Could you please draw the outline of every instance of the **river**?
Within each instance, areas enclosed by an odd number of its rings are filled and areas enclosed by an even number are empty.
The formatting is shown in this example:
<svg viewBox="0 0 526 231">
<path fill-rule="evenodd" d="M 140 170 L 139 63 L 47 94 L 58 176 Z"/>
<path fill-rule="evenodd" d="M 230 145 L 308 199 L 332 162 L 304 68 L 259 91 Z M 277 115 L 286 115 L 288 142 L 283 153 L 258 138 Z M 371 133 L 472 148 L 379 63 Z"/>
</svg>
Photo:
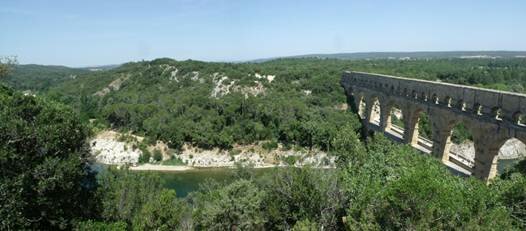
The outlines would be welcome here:
<svg viewBox="0 0 526 231">
<path fill-rule="evenodd" d="M 209 179 L 222 182 L 230 182 L 234 180 L 233 175 L 234 169 L 224 168 L 205 168 L 203 169 L 199 169 L 180 172 L 161 172 L 160 174 L 165 187 L 176 190 L 177 196 L 180 197 L 186 197 L 189 193 L 197 190 L 200 184 L 205 183 Z M 514 165 L 518 160 L 510 159 L 512 160 L 499 160 L 498 168 L 499 174 L 506 170 L 505 169 Z M 273 171 L 273 168 L 267 168 L 265 169 L 252 169 L 256 176 L 258 176 L 270 171 Z"/>
<path fill-rule="evenodd" d="M 192 170 L 177 172 L 160 172 L 161 178 L 165 187 L 176 190 L 177 197 L 186 197 L 189 193 L 197 190 L 200 184 L 207 182 L 207 180 L 213 180 L 221 182 L 230 182 L 234 180 L 233 175 L 235 170 L 228 168 L 204 168 Z M 260 176 L 267 172 L 275 170 L 272 168 L 262 168 L 260 169 L 252 169 L 249 171 L 254 172 L 255 176 Z"/>
</svg>

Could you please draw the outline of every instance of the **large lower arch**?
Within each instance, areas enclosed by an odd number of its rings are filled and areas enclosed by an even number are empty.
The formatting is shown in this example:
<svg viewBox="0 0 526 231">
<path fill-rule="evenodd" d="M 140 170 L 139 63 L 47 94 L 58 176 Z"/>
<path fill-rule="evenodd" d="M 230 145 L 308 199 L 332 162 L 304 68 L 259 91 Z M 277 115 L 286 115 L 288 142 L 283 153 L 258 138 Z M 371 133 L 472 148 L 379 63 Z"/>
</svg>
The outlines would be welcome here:
<svg viewBox="0 0 526 231">
<path fill-rule="evenodd" d="M 508 139 L 513 138 L 508 133 L 500 131 L 500 128 L 497 126 L 490 126 L 486 127 L 480 127 L 472 134 L 474 135 L 473 139 L 475 147 L 475 155 L 473 171 L 473 175 L 481 179 L 488 181 L 494 178 L 497 174 L 498 157 L 499 151 L 502 146 Z"/>
<path fill-rule="evenodd" d="M 382 127 L 383 131 L 388 134 L 402 141 L 403 141 L 406 132 L 404 119 L 404 111 L 402 106 L 395 102 L 391 101 L 385 106 L 386 110 L 382 111 L 384 112 Z"/>
<path fill-rule="evenodd" d="M 422 151 L 427 153 L 431 153 L 433 145 L 432 137 L 431 122 L 428 115 L 427 111 L 419 108 L 415 111 L 413 116 L 416 120 L 414 124 L 413 131 L 414 129 L 413 135 L 411 138 L 414 147 Z"/>
<path fill-rule="evenodd" d="M 361 119 L 365 119 L 366 115 L 367 106 L 365 97 L 362 93 L 358 93 L 353 96 L 355 102 L 354 103 L 355 106 L 357 110 L 358 115 L 360 118 Z"/>
<path fill-rule="evenodd" d="M 371 101 L 371 109 L 370 113 L 367 118 L 368 118 L 368 122 L 375 125 L 380 126 L 381 114 L 381 106 L 380 101 L 378 97 L 373 97 Z"/>
<path fill-rule="evenodd" d="M 516 138 L 511 138 L 506 140 L 499 150 L 498 157 L 497 171 L 499 174 L 503 173 L 512 168 L 513 168 L 517 161 L 524 159 L 526 156 L 526 143 Z"/>
<path fill-rule="evenodd" d="M 475 152 L 476 154 L 475 146 L 472 133 L 476 131 L 472 128 L 468 128 L 466 124 L 459 120 L 451 130 L 449 140 L 451 144 L 448 153 L 446 153 L 448 156 L 448 161 L 452 162 L 468 171 L 472 172 L 474 167 L 475 160 Z"/>
</svg>

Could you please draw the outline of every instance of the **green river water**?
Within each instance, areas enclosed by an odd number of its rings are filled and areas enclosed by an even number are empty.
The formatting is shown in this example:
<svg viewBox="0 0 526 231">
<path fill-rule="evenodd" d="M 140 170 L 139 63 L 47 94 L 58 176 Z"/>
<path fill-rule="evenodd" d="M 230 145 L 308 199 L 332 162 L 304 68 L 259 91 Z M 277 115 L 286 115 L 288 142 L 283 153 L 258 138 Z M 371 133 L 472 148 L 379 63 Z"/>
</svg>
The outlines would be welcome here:
<svg viewBox="0 0 526 231">
<path fill-rule="evenodd" d="M 176 190 L 177 197 L 186 197 L 189 193 L 197 190 L 200 184 L 203 184 L 207 182 L 207 180 L 213 180 L 221 182 L 230 182 L 235 180 L 233 175 L 235 170 L 228 168 L 202 168 L 193 170 L 178 172 L 161 172 L 160 175 L 165 187 Z M 272 168 L 267 168 L 263 169 L 253 169 L 249 171 L 254 172 L 255 176 L 260 176 L 267 172 L 275 170 Z"/>
</svg>

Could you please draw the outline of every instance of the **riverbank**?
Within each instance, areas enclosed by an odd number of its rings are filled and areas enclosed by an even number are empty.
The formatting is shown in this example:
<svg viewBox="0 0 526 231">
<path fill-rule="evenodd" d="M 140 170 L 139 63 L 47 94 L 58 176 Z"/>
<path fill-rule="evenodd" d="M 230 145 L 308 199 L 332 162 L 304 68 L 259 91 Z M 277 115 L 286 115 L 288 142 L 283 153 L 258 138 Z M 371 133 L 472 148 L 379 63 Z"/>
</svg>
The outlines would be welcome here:
<svg viewBox="0 0 526 231">
<path fill-rule="evenodd" d="M 181 166 L 171 165 L 165 165 L 147 164 L 141 164 L 143 165 L 131 166 L 130 165 L 129 170 L 136 171 L 158 171 L 173 172 L 182 171 L 195 170 L 196 168 L 189 166 L 179 165 Z"/>
<path fill-rule="evenodd" d="M 99 132 L 96 137 L 90 141 L 91 153 L 97 163 L 109 165 L 129 165 L 131 170 L 144 171 L 182 171 L 191 170 L 195 168 L 233 168 L 239 163 L 245 166 L 250 166 L 254 168 L 293 167 L 300 167 L 308 165 L 317 168 L 335 168 L 335 157 L 331 156 L 327 153 L 316 148 L 308 149 L 302 147 L 294 146 L 285 148 L 282 144 L 275 143 L 272 148 L 266 148 L 262 147 L 270 141 L 263 141 L 252 144 L 239 145 L 237 144 L 230 149 L 220 149 L 218 148 L 206 149 L 199 148 L 188 143 L 184 144 L 179 150 L 170 149 L 165 143 L 158 141 L 154 145 L 143 142 L 144 138 L 139 136 L 127 133 L 120 133 L 115 131 L 108 130 Z"/>
<path fill-rule="evenodd" d="M 141 164 L 143 165 L 131 166 L 127 169 L 134 171 L 150 171 L 171 172 L 175 172 L 194 171 L 216 169 L 233 169 L 237 167 L 233 166 L 211 167 L 195 167 L 183 165 L 168 165 L 146 164 Z M 306 167 L 304 166 L 298 166 L 278 165 L 268 164 L 266 165 L 250 166 L 251 168 L 256 169 L 265 169 L 279 167 L 279 168 L 288 167 Z M 330 166 L 309 166 L 316 169 L 333 169 L 336 167 Z"/>
</svg>

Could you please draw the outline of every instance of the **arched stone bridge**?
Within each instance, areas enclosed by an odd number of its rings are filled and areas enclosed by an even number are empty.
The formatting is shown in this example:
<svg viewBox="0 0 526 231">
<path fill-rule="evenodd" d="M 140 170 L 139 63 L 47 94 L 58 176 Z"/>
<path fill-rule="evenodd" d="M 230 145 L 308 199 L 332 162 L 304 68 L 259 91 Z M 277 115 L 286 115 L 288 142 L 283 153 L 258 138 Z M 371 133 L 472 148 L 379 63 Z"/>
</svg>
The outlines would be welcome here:
<svg viewBox="0 0 526 231">
<path fill-rule="evenodd" d="M 452 84 L 361 72 L 345 72 L 342 77 L 341 82 L 349 101 L 358 111 L 366 129 L 371 130 L 378 130 L 386 133 L 390 132 L 390 136 L 396 139 L 398 133 L 398 138 L 403 142 L 423 150 L 427 150 L 447 164 L 453 163 L 466 169 L 473 175 L 484 180 L 488 180 L 496 176 L 499 149 L 509 138 L 516 138 L 526 144 L 526 127 L 523 123 L 522 116 L 526 111 L 526 95 Z M 458 156 L 451 156 L 450 151 L 452 130 L 457 123 L 463 123 L 473 136 L 475 151 L 475 161 L 463 160 Z M 419 116 L 422 111 L 428 114 L 431 130 L 431 140 L 419 139 L 418 124 Z M 399 128 L 391 123 L 391 110 L 394 106 L 401 110 L 405 131 L 401 132 Z"/>
</svg>

